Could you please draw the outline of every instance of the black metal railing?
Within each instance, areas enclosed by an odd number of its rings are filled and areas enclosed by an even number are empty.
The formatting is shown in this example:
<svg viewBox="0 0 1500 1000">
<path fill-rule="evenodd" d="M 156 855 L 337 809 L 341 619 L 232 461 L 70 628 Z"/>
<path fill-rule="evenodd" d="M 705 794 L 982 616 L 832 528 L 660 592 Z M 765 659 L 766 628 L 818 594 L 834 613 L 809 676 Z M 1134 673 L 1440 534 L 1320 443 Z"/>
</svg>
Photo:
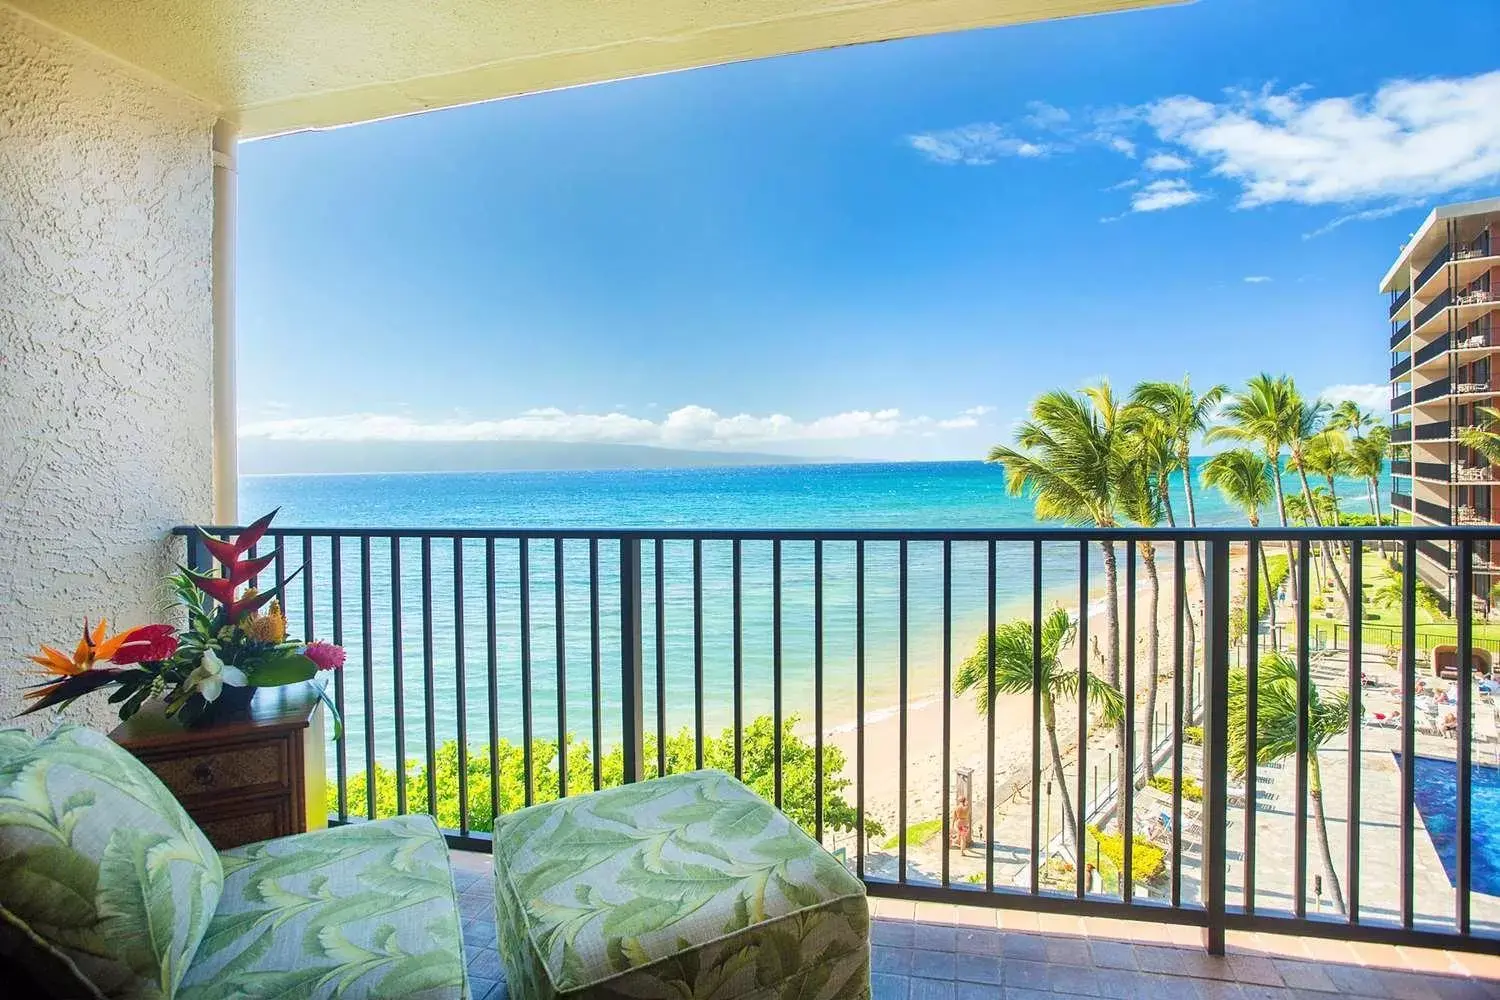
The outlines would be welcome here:
<svg viewBox="0 0 1500 1000">
<path fill-rule="evenodd" d="M 1412 401 L 1412 393 L 1408 391 L 1393 396 L 1391 402 L 1391 410 L 1394 412 L 1409 406 Z"/>
<path fill-rule="evenodd" d="M 1391 367 L 1389 371 L 1389 381 L 1396 381 L 1400 379 L 1408 373 L 1412 366 L 1412 361 L 1411 357 L 1407 357 L 1398 362 Z"/>
<path fill-rule="evenodd" d="M 1388 316 L 1393 317 L 1410 299 L 1411 293 L 1411 289 L 1407 288 L 1396 294 L 1392 299 L 1389 308 Z"/>
<path fill-rule="evenodd" d="M 1412 511 L 1412 497 L 1408 494 L 1397 491 L 1393 491 L 1391 495 L 1391 503 L 1393 507 L 1408 511 Z"/>
<path fill-rule="evenodd" d="M 331 756 L 330 821 L 343 824 L 411 810 L 435 813 L 455 847 L 488 851 L 494 815 L 553 798 L 707 765 L 737 773 L 842 857 L 873 895 L 1199 925 L 1212 952 L 1233 928 L 1486 950 L 1500 924 L 1474 912 L 1472 813 L 1475 682 L 1458 670 L 1455 744 L 1419 731 L 1416 554 L 1423 541 L 1455 545 L 1458 608 L 1472 607 L 1475 547 L 1496 528 L 841 530 L 519 530 L 276 527 L 252 550 L 276 555 L 263 585 L 284 580 L 285 612 L 307 638 L 333 638 L 350 654 L 331 684 L 345 726 Z M 1456 776 L 1455 860 L 1445 901 L 1426 892 L 1436 874 L 1413 811 L 1437 808 L 1414 792 L 1418 751 Z M 1368 644 L 1361 616 L 1311 611 L 1331 599 L 1330 576 L 1357 595 L 1382 550 L 1392 561 L 1401 644 Z M 1456 663 L 1490 642 L 1464 614 L 1457 618 Z M 1056 606 L 1069 608 L 1073 623 L 1060 645 L 1041 642 Z M 1311 834 L 1341 817 L 1329 867 Z M 1255 733 L 1262 752 L 1230 758 L 1234 732 Z M 208 562 L 193 529 L 182 528 L 190 566 Z M 1396 722 L 1374 727 L 1377 700 L 1397 704 Z M 1333 885 L 1344 887 L 1342 913 L 1323 912 Z M 1027 648 L 984 640 L 1000 628 Z M 1396 753 L 1404 767 L 1365 767 Z M 1047 766 L 1057 738 L 1067 762 Z M 1390 663 L 1372 689 L 1371 662 Z M 1283 670 L 1292 685 L 1261 690 Z M 1348 650 L 1329 650 L 1341 624 Z M 1264 591 L 1289 600 L 1247 600 Z"/>
<path fill-rule="evenodd" d="M 1391 432 L 1391 439 L 1393 444 L 1400 444 L 1404 442 L 1409 442 L 1412 438 L 1412 425 L 1409 421 L 1392 425 Z"/>
<path fill-rule="evenodd" d="M 1415 499 L 1413 506 L 1413 512 L 1433 522 L 1446 525 L 1451 523 L 1451 511 L 1447 506 L 1438 504 L 1420 499 Z"/>
<path fill-rule="evenodd" d="M 1408 459 L 1393 459 L 1390 464 L 1390 475 L 1397 477 L 1410 477 L 1412 473 L 1412 462 Z"/>
<path fill-rule="evenodd" d="M 1451 244 L 1445 244 L 1441 249 L 1437 251 L 1421 271 L 1412 286 L 1419 288 L 1435 275 L 1453 258 L 1453 248 Z"/>
<path fill-rule="evenodd" d="M 1417 477 L 1432 480 L 1436 480 L 1445 482 L 1449 481 L 1451 474 L 1451 468 L 1447 463 L 1417 462 L 1415 466 L 1415 473 Z"/>
<path fill-rule="evenodd" d="M 1450 392 L 1451 380 L 1447 377 L 1443 377 L 1415 389 L 1412 393 L 1412 399 L 1414 403 L 1423 403 L 1446 396 Z"/>
<path fill-rule="evenodd" d="M 1445 289 L 1428 305 L 1419 311 L 1412 321 L 1414 328 L 1419 328 L 1432 318 L 1438 315 L 1447 308 L 1452 300 L 1452 294 L 1450 290 Z"/>
<path fill-rule="evenodd" d="M 1390 346 L 1393 350 L 1410 335 L 1412 327 L 1411 319 L 1400 324 L 1392 334 L 1390 340 Z"/>
<path fill-rule="evenodd" d="M 1450 339 L 1448 334 L 1444 334 L 1414 353 L 1412 357 L 1414 364 L 1421 365 L 1442 355 L 1449 349 Z"/>
<path fill-rule="evenodd" d="M 1451 436 L 1451 426 L 1448 420 L 1421 424 L 1417 425 L 1414 432 L 1414 438 L 1419 441 L 1442 440 Z"/>
<path fill-rule="evenodd" d="M 1445 570 L 1451 568 L 1451 554 L 1447 545 L 1427 539 L 1420 539 L 1418 543 L 1418 551 L 1435 562 Z"/>
</svg>

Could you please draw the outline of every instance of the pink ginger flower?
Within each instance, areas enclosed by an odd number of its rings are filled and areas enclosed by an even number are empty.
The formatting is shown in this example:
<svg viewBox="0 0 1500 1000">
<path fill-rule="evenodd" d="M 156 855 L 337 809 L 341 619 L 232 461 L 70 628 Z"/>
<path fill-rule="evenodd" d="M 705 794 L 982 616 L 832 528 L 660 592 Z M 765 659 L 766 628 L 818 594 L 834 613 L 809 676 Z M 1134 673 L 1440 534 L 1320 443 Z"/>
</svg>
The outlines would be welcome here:
<svg viewBox="0 0 1500 1000">
<path fill-rule="evenodd" d="M 346 651 L 341 647 L 325 641 L 317 641 L 307 645 L 303 652 L 320 670 L 326 671 L 340 669 L 346 662 Z"/>
</svg>

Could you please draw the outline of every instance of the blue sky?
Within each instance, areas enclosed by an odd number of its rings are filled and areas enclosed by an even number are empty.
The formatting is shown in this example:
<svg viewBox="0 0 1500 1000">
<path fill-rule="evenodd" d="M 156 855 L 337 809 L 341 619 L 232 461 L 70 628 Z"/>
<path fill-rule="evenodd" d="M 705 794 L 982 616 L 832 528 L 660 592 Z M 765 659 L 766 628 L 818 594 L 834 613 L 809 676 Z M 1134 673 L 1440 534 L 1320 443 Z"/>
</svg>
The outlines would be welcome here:
<svg viewBox="0 0 1500 1000">
<path fill-rule="evenodd" d="M 873 458 L 974 458 L 1009 432 L 1035 393 L 1107 377 L 1123 388 L 1148 377 L 1234 383 L 1261 369 L 1290 372 L 1305 390 L 1379 401 L 1389 361 L 1381 274 L 1432 205 L 1500 191 L 1500 52 L 1492 2 L 1443 2 L 1414 18 L 1411 3 L 1204 0 L 1185 6 L 856 47 L 575 89 L 244 145 L 240 154 L 239 334 L 241 434 L 272 438 L 447 440 L 510 438 L 603 441 Z M 1489 31 L 1454 43 L 1466 23 Z"/>
</svg>

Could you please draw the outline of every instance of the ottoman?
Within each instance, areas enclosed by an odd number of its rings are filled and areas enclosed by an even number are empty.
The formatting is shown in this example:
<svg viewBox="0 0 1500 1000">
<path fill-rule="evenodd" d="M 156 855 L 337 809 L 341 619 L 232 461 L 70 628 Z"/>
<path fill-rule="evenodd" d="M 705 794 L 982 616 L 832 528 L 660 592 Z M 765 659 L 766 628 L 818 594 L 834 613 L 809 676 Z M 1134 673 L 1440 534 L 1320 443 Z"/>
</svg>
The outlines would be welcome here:
<svg viewBox="0 0 1500 1000">
<path fill-rule="evenodd" d="M 498 944 L 512 997 L 522 1000 L 692 997 L 825 1000 L 869 997 L 868 911 L 863 885 L 796 825 L 734 778 L 718 771 L 698 771 L 632 784 L 529 808 L 500 819 L 493 834 Z"/>
</svg>

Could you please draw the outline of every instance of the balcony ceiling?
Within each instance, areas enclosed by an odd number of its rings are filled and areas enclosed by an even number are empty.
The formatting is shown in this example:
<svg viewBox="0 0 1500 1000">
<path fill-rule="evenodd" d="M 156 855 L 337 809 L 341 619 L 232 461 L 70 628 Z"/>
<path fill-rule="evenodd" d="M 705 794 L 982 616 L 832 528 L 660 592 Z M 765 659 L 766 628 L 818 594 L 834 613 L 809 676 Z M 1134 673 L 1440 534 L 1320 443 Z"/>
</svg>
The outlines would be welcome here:
<svg viewBox="0 0 1500 1000">
<path fill-rule="evenodd" d="M 112 0 L 1 0 L 153 74 L 222 109 L 250 137 L 310 128 L 328 127 L 567 86 L 842 45 L 1084 14 L 1163 5 L 1167 0 L 572 0 Z"/>
</svg>

